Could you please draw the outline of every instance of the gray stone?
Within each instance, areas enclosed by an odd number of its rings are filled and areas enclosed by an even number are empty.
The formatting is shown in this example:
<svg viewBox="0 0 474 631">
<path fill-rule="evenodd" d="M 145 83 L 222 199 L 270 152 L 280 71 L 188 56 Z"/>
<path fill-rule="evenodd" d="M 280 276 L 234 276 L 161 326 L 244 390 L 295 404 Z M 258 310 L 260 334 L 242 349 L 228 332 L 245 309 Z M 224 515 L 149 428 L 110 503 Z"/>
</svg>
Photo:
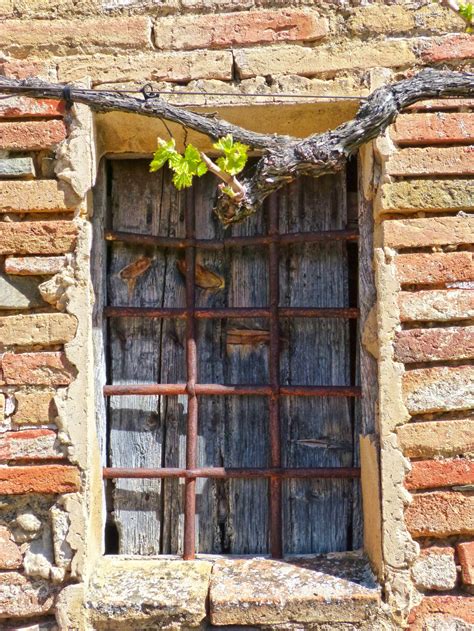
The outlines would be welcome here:
<svg viewBox="0 0 474 631">
<path fill-rule="evenodd" d="M 32 158 L 28 157 L 22 158 L 4 158 L 0 159 L 0 178 L 7 178 L 24 177 L 31 178 L 35 176 L 35 167 Z"/>
<path fill-rule="evenodd" d="M 39 283 L 35 278 L 21 277 L 10 278 L 6 275 L 0 273 L 0 310 L 19 309 L 28 309 L 34 307 L 45 305 L 38 288 Z"/>
</svg>

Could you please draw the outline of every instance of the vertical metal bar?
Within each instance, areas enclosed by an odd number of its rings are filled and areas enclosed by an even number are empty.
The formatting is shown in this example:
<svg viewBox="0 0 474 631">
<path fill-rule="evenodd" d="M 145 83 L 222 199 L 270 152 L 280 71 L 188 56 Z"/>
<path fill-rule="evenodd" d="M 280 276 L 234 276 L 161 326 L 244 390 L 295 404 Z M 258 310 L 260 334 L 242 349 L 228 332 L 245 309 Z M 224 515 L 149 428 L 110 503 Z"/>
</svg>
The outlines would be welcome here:
<svg viewBox="0 0 474 631">
<path fill-rule="evenodd" d="M 278 316 L 279 298 L 279 258 L 278 235 L 278 206 L 276 197 L 274 195 L 269 198 L 269 234 L 271 238 L 269 246 L 269 282 L 270 316 L 269 374 L 272 392 L 269 403 L 270 464 L 271 468 L 281 468 L 281 437 L 279 387 L 280 375 L 279 320 Z M 270 550 L 272 558 L 282 558 L 283 554 L 282 531 L 282 489 L 281 478 L 272 476 L 269 483 L 270 487 L 269 501 L 270 505 Z"/>
<path fill-rule="evenodd" d="M 188 403 L 186 441 L 186 469 L 195 469 L 197 465 L 198 413 L 198 401 L 195 389 L 197 378 L 196 320 L 194 316 L 195 304 L 195 270 L 196 266 L 194 245 L 188 245 L 185 251 L 186 275 L 186 358 Z M 185 478 L 184 536 L 184 552 L 183 556 L 185 560 L 191 560 L 195 558 L 195 542 L 196 538 L 195 527 L 196 505 L 196 478 Z M 195 228 L 194 207 L 187 198 L 186 202 L 185 215 L 186 239 L 195 239 Z"/>
</svg>

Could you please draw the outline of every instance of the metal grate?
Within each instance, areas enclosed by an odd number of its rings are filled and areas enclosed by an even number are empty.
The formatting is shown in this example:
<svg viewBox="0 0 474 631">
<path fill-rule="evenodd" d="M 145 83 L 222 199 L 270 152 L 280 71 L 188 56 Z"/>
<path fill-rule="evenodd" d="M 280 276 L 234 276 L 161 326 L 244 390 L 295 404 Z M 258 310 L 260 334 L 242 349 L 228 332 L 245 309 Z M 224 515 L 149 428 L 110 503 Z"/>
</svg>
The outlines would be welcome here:
<svg viewBox="0 0 474 631">
<path fill-rule="evenodd" d="M 159 384 L 105 385 L 104 396 L 143 395 L 188 395 L 188 407 L 186 437 L 186 468 L 103 468 L 104 479 L 131 478 L 183 478 L 185 483 L 184 528 L 184 559 L 189 560 L 195 557 L 196 478 L 224 478 L 269 479 L 270 549 L 272 558 L 281 558 L 283 554 L 282 533 L 282 479 L 287 478 L 360 478 L 360 467 L 321 468 L 283 468 L 281 458 L 280 398 L 284 396 L 304 396 L 361 397 L 361 388 L 353 386 L 284 386 L 279 383 L 280 361 L 279 318 L 358 318 L 358 308 L 308 308 L 279 306 L 279 244 L 358 240 L 358 233 L 354 230 L 343 230 L 279 234 L 278 208 L 275 196 L 269 199 L 269 230 L 266 236 L 227 237 L 221 240 L 211 239 L 196 239 L 194 215 L 189 206 L 185 210 L 186 237 L 182 239 L 113 231 L 106 232 L 106 240 L 168 248 L 184 249 L 186 266 L 186 305 L 185 309 L 117 307 L 105 307 L 105 317 L 177 318 L 186 320 L 186 368 L 187 382 L 178 384 Z M 268 468 L 247 468 L 237 469 L 213 467 L 197 468 L 197 449 L 199 412 L 198 397 L 208 395 L 263 395 L 269 397 L 269 422 L 270 462 Z M 197 365 L 196 324 L 198 319 L 249 318 L 264 317 L 270 320 L 269 384 L 246 385 L 198 384 Z M 195 307 L 195 274 L 197 249 L 219 249 L 263 244 L 269 248 L 269 288 L 270 304 L 268 308 L 234 308 L 200 309 Z"/>
</svg>

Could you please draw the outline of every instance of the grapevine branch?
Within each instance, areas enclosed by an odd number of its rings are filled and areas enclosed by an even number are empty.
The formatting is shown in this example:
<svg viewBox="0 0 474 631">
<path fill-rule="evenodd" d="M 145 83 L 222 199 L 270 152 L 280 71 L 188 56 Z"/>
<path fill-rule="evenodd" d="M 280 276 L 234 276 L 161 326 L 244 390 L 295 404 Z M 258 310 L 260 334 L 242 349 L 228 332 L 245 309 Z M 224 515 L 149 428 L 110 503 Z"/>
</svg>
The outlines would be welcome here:
<svg viewBox="0 0 474 631">
<path fill-rule="evenodd" d="M 22 80 L 0 77 L 0 94 L 20 94 L 35 98 L 63 99 L 66 87 L 68 101 L 85 104 L 97 112 L 120 111 L 160 118 L 183 125 L 217 140 L 229 134 L 236 140 L 261 152 L 261 156 L 254 167 L 248 168 L 230 186 L 238 194 L 230 196 L 221 191 L 218 195 L 216 211 L 223 224 L 234 223 L 257 211 L 267 196 L 302 174 L 316 177 L 341 170 L 350 156 L 356 152 L 359 147 L 378 136 L 394 121 L 401 110 L 421 100 L 445 97 L 474 97 L 474 73 L 425 69 L 412 77 L 378 88 L 362 104 L 355 118 L 330 131 L 299 139 L 291 136 L 258 134 L 216 118 L 211 118 L 168 103 L 159 97 L 144 100 L 114 92 L 92 90 L 79 87 L 51 83 L 34 78 Z"/>
</svg>

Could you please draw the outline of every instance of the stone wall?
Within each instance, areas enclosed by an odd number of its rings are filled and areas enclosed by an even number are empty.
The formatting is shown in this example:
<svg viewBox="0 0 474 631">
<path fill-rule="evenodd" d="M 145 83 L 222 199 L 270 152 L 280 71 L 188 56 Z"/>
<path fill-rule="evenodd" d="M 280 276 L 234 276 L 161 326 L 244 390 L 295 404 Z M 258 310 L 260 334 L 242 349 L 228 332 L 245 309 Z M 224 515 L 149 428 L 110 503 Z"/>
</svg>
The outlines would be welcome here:
<svg viewBox="0 0 474 631">
<path fill-rule="evenodd" d="M 474 270 L 472 258 L 474 193 L 474 101 L 449 101 L 418 104 L 403 114 L 387 134 L 362 152 L 361 198 L 374 214 L 374 262 L 377 301 L 364 328 L 365 345 L 377 357 L 378 379 L 377 433 L 363 442 L 362 467 L 366 497 L 366 546 L 385 592 L 387 607 L 378 627 L 383 628 L 388 614 L 398 629 L 468 629 L 474 622 L 473 430 Z M 121 138 L 115 146 L 104 121 L 78 106 L 67 111 L 63 103 L 14 97 L 0 102 L 0 622 L 4 629 L 89 629 L 81 603 L 102 549 L 100 464 L 94 418 L 91 317 L 93 304 L 90 271 L 92 188 L 96 170 L 95 151 L 138 151 L 157 135 L 135 134 L 121 118 Z M 60 81 L 82 81 L 97 87 L 138 87 L 151 80 L 158 90 L 230 92 L 229 96 L 168 97 L 175 101 L 209 108 L 242 106 L 241 94 L 256 93 L 249 103 L 254 111 L 275 112 L 263 123 L 297 134 L 302 119 L 287 104 L 282 117 L 275 93 L 352 96 L 365 94 L 384 81 L 405 76 L 421 66 L 467 68 L 474 57 L 474 38 L 462 33 L 462 20 L 432 2 L 284 2 L 277 0 L 165 0 L 159 4 L 151 0 L 0 0 L 0 73 L 13 77 L 38 76 Z M 312 129 L 321 130 L 353 115 L 354 102 L 343 109 L 331 101 Z M 196 611 L 205 613 L 207 588 L 202 589 Z M 248 125 L 260 126 L 265 116 L 248 114 Z M 381 504 L 373 497 L 380 478 Z"/>
</svg>

